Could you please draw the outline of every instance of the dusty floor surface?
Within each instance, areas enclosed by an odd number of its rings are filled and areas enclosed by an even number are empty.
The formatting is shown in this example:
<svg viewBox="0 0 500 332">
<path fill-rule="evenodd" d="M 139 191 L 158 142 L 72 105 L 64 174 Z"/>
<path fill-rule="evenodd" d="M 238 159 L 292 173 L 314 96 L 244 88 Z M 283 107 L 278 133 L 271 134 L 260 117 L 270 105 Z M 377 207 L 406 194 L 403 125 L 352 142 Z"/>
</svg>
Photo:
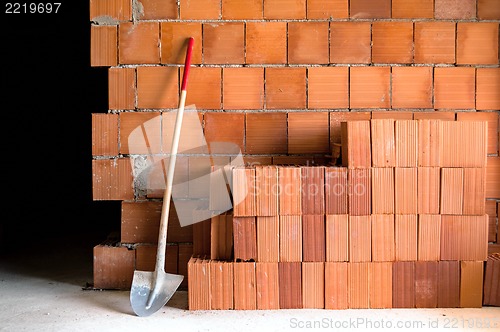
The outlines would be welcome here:
<svg viewBox="0 0 500 332">
<path fill-rule="evenodd" d="M 236 311 L 207 311 L 191 312 L 187 310 L 187 292 L 177 292 L 164 309 L 149 317 L 137 317 L 133 314 L 129 300 L 129 292 L 121 291 L 104 291 L 84 290 L 86 283 L 92 282 L 92 245 L 83 242 L 79 247 L 73 242 L 65 246 L 61 245 L 52 248 L 46 246 L 37 251 L 28 251 L 12 253 L 5 257 L 0 257 L 0 331 L 121 331 L 207 331 L 293 331 L 297 330 L 344 331 L 388 330 L 423 331 L 433 330 L 472 331 L 500 331 L 500 308 L 487 307 L 479 309 L 438 309 L 346 310 L 339 311 L 321 310 Z"/>
</svg>

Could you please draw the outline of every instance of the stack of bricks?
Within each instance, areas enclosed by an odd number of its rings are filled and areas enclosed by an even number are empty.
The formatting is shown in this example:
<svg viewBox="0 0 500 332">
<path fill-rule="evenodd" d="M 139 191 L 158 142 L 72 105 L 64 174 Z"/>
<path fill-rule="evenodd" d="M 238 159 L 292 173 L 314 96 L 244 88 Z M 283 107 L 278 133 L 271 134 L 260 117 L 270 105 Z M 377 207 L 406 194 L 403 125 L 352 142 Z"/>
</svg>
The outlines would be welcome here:
<svg viewBox="0 0 500 332">
<path fill-rule="evenodd" d="M 353 308 L 401 308 L 482 307 L 483 265 L 487 258 L 488 217 L 485 213 L 485 175 L 487 139 L 487 123 L 483 121 L 460 121 L 376 119 L 369 121 L 342 121 L 342 161 L 345 167 L 327 166 L 263 166 L 237 167 L 233 169 L 233 196 L 235 203 L 233 222 L 233 242 L 225 232 L 222 236 L 212 226 L 211 241 L 234 247 L 233 255 L 228 251 L 222 256 L 195 255 L 188 264 L 190 310 L 228 309 Z"/>
<path fill-rule="evenodd" d="M 488 120 L 488 159 L 486 171 L 486 212 L 489 216 L 489 232 L 490 252 L 499 251 L 497 213 L 500 196 L 499 118 L 500 102 L 499 34 L 499 0 L 331 0 L 248 0 L 243 5 L 241 0 L 90 0 L 90 66 L 106 68 L 108 75 L 108 108 L 92 115 L 92 184 L 94 201 L 121 201 L 121 235 L 115 242 L 96 245 L 94 255 L 94 287 L 129 289 L 134 269 L 151 269 L 159 224 L 165 162 L 169 153 L 172 117 L 179 101 L 180 82 L 187 38 L 194 37 L 195 44 L 186 104 L 197 107 L 199 118 L 188 123 L 188 127 L 201 127 L 202 137 L 185 132 L 180 140 L 192 148 L 207 143 L 211 156 L 203 149 L 195 149 L 179 156 L 176 170 L 178 194 L 188 199 L 208 201 L 209 185 L 189 185 L 192 181 L 210 173 L 214 156 L 219 159 L 216 165 L 227 164 L 242 151 L 244 164 L 283 165 L 325 165 L 333 148 L 341 143 L 341 121 L 388 118 L 415 120 L 421 119 Z M 168 233 L 167 270 L 187 276 L 187 262 L 191 255 L 208 252 L 207 244 L 196 240 L 210 224 L 210 220 L 195 226 L 181 227 L 176 213 L 172 211 Z M 217 142 L 230 143 L 238 148 L 232 150 L 221 149 Z"/>
</svg>

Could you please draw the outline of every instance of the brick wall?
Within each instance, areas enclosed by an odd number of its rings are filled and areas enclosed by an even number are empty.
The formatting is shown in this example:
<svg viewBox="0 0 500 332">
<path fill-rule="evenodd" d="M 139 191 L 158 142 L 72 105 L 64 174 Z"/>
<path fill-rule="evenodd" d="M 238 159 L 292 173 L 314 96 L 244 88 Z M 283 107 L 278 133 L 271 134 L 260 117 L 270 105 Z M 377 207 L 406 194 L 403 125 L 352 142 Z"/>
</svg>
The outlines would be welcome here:
<svg viewBox="0 0 500 332">
<path fill-rule="evenodd" d="M 229 142 L 240 149 L 247 163 L 274 164 L 324 164 L 335 145 L 340 143 L 340 123 L 345 120 L 380 118 L 414 119 L 429 118 L 464 120 L 480 119 L 489 121 L 486 213 L 490 215 L 489 241 L 497 242 L 497 215 L 500 192 L 499 121 L 500 97 L 499 38 L 500 4 L 498 0 L 250 0 L 243 2 L 239 0 L 90 0 L 91 66 L 109 68 L 109 105 L 107 113 L 92 115 L 93 200 L 122 200 L 121 238 L 113 251 L 96 249 L 105 259 L 95 261 L 96 267 L 121 257 L 124 245 L 136 261 L 128 265 L 127 273 L 151 260 L 140 247 L 155 245 L 163 187 L 143 185 L 162 182 L 162 167 L 151 167 L 143 180 L 137 178 L 137 171 L 168 157 L 168 124 L 177 107 L 187 37 L 195 37 L 195 44 L 186 105 L 195 105 L 209 150 L 226 164 L 239 153 L 219 148 L 216 142 Z M 169 230 L 170 271 L 182 273 L 193 250 L 192 241 L 200 227 L 181 227 L 173 212 Z M 206 151 L 191 151 L 179 156 L 176 174 L 184 183 L 210 172 Z M 203 200 L 205 193 L 198 188 L 187 186 L 180 189 L 185 197 Z M 104 282 L 95 286 L 106 288 L 127 288 L 130 279 L 116 285 Z M 180 141 L 191 142 L 199 138 L 187 132 Z M 105 274 L 119 273 L 107 268 Z M 101 280 L 113 279 L 100 275 Z"/>
</svg>

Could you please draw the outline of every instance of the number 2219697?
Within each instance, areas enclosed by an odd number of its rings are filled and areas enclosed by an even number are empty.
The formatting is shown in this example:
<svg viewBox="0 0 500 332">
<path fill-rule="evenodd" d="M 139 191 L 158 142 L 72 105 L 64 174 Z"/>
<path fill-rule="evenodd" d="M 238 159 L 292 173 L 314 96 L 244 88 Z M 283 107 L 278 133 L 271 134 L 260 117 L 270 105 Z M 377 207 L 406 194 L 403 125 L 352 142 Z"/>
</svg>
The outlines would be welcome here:
<svg viewBox="0 0 500 332">
<path fill-rule="evenodd" d="M 52 13 L 57 14 L 60 8 L 61 4 L 62 3 L 11 3 L 9 2 L 5 4 L 5 13 L 8 14 L 50 14 Z"/>
</svg>

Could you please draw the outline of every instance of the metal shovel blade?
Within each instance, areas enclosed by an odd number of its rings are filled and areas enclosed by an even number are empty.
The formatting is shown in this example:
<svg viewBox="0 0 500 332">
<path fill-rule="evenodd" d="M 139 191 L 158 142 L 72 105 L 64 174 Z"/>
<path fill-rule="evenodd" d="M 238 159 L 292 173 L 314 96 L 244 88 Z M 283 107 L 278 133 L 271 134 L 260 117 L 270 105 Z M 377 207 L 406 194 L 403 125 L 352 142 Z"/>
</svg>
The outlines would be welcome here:
<svg viewBox="0 0 500 332">
<path fill-rule="evenodd" d="M 130 296 L 131 305 L 136 315 L 142 317 L 149 316 L 162 308 L 170 299 L 174 294 L 184 278 L 184 276 L 180 275 L 171 274 L 163 272 L 159 272 L 156 282 L 156 287 L 160 290 L 155 298 L 152 299 L 151 306 L 147 309 L 147 303 L 151 292 L 154 286 L 154 272 L 142 271 L 135 271 L 134 273 Z"/>
</svg>

